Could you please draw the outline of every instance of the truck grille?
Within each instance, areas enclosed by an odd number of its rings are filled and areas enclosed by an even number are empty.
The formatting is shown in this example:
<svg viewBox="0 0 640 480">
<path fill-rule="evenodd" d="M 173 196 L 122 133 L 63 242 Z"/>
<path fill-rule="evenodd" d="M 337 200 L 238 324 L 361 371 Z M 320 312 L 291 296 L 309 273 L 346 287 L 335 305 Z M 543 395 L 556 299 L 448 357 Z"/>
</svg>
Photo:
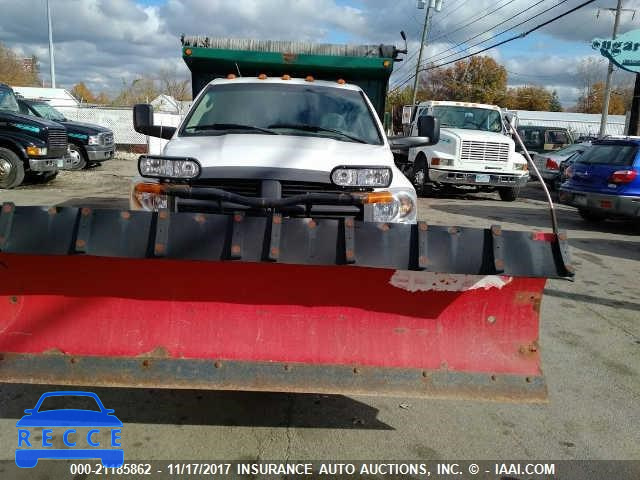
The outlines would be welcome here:
<svg viewBox="0 0 640 480">
<path fill-rule="evenodd" d="M 199 179 L 197 185 L 217 188 L 241 195 L 251 197 L 257 197 L 261 196 L 261 180 L 229 179 Z M 302 195 L 308 193 L 343 193 L 343 191 L 328 183 L 307 182 L 299 181 L 280 181 L 282 192 L 282 198 L 288 198 L 297 195 Z"/>
<path fill-rule="evenodd" d="M 60 129 L 49 129 L 48 132 L 47 142 L 48 152 L 49 156 L 57 157 L 60 156 L 60 157 L 65 155 L 67 150 L 67 134 L 66 130 Z"/>
<path fill-rule="evenodd" d="M 100 144 L 105 146 L 109 146 L 113 145 L 114 141 L 113 133 L 112 132 L 109 132 L 105 133 L 101 133 L 100 136 Z"/>
<path fill-rule="evenodd" d="M 509 157 L 509 144 L 500 142 L 490 142 L 470 141 L 466 140 L 462 142 L 461 153 L 461 161 L 496 161 L 507 162 Z"/>
</svg>

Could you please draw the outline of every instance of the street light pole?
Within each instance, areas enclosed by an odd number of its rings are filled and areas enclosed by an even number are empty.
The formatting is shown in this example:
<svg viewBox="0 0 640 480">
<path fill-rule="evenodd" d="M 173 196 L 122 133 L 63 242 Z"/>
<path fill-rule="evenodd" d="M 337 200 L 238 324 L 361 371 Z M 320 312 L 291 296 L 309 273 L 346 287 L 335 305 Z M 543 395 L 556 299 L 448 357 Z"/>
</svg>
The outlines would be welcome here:
<svg viewBox="0 0 640 480">
<path fill-rule="evenodd" d="M 603 102 L 603 109 L 602 113 L 599 133 L 599 137 L 605 136 L 611 90 L 611 81 L 613 70 L 613 62 L 609 59 L 606 81 Z M 613 40 L 616 39 L 620 16 L 622 8 L 622 0 L 618 0 L 615 17 L 613 31 Z"/>
<path fill-rule="evenodd" d="M 419 75 L 419 70 L 421 65 L 424 46 L 426 38 L 428 27 L 429 22 L 431 14 L 431 4 L 428 4 L 426 11 L 425 20 L 422 32 L 421 42 L 419 52 L 416 68 L 414 80 L 412 105 L 415 106 L 416 104 L 417 90 Z"/>
<path fill-rule="evenodd" d="M 49 48 L 50 64 L 51 86 L 52 88 L 56 88 L 54 56 L 52 34 L 51 14 L 49 4 L 49 0 L 47 0 L 47 8 L 48 28 Z"/>
</svg>

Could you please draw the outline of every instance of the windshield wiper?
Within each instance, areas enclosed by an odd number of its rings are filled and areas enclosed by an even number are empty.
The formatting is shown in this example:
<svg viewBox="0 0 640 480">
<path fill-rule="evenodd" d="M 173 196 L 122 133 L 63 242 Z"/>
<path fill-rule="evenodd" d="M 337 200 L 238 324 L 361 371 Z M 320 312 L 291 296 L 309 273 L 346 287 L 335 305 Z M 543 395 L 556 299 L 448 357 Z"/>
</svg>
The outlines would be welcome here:
<svg viewBox="0 0 640 480">
<path fill-rule="evenodd" d="M 341 131 L 336 129 L 326 128 L 318 126 L 306 124 L 272 124 L 267 128 L 281 128 L 299 130 L 313 132 L 328 132 L 337 134 L 354 141 L 360 143 L 368 143 L 367 141 L 362 139 L 345 133 Z"/>
<path fill-rule="evenodd" d="M 215 123 L 213 124 L 209 124 L 186 127 L 188 129 L 192 129 L 197 131 L 208 130 L 249 130 L 262 132 L 267 134 L 276 135 L 280 134 L 268 129 L 250 125 L 239 124 L 229 123 Z"/>
</svg>

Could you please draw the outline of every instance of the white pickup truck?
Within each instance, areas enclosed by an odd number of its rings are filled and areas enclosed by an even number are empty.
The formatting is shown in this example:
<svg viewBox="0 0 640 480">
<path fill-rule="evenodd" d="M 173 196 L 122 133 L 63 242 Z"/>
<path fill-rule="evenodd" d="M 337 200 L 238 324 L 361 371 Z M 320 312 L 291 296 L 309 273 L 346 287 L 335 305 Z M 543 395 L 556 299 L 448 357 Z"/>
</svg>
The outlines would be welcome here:
<svg viewBox="0 0 640 480">
<path fill-rule="evenodd" d="M 527 183 L 529 177 L 526 159 L 520 154 L 515 152 L 514 142 L 506 130 L 503 119 L 504 113 L 498 106 L 482 104 L 447 101 L 427 101 L 419 104 L 409 128 L 409 135 L 417 135 L 417 123 L 422 116 L 429 115 L 439 119 L 441 128 L 440 142 L 431 146 L 422 146 L 410 149 L 407 157 L 397 156 L 398 165 L 407 177 L 411 179 L 419 193 L 429 189 L 433 191 L 449 190 L 455 187 L 483 191 L 497 191 L 503 201 L 512 201 L 517 198 L 521 187 Z"/>
<path fill-rule="evenodd" d="M 281 77 L 269 78 L 265 76 L 236 78 L 231 74 L 227 79 L 215 79 L 202 88 L 179 127 L 163 127 L 153 124 L 153 111 L 149 105 L 135 105 L 134 124 L 136 131 L 170 140 L 160 156 L 142 155 L 139 160 L 139 177 L 133 181 L 130 199 L 131 209 L 146 210 L 167 209 L 178 212 L 229 213 L 240 211 L 252 213 L 274 208 L 290 216 L 336 217 L 349 216 L 366 221 L 397 223 L 416 223 L 417 197 L 413 185 L 395 166 L 390 144 L 397 149 L 428 145 L 438 140 L 438 122 L 429 116 L 420 121 L 419 136 L 388 139 L 370 101 L 361 89 L 342 80 L 334 81 Z"/>
</svg>

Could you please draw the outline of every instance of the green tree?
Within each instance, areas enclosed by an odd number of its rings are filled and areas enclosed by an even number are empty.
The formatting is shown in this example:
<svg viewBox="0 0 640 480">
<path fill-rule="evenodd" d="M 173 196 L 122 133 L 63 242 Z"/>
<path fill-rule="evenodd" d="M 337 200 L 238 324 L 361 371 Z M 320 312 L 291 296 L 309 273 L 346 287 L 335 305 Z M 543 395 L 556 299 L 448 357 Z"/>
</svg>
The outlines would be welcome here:
<svg viewBox="0 0 640 480">
<path fill-rule="evenodd" d="M 563 111 L 563 109 L 556 91 L 555 89 L 552 93 L 550 103 L 549 110 L 553 112 L 559 112 Z"/>
</svg>

